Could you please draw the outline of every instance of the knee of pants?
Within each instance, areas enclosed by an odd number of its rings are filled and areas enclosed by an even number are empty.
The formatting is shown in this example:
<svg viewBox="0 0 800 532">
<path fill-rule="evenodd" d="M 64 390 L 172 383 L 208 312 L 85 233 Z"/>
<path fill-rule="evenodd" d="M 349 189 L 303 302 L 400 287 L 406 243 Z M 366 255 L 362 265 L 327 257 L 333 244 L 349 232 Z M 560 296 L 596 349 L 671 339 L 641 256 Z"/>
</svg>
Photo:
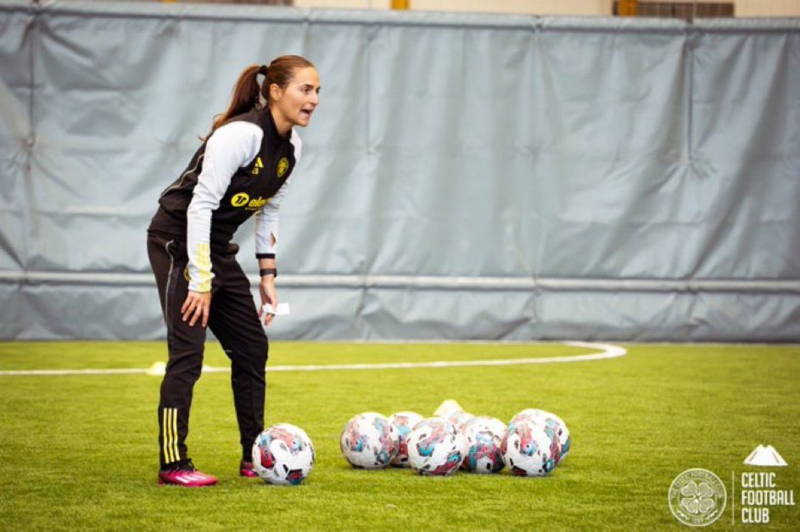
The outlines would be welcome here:
<svg viewBox="0 0 800 532">
<path fill-rule="evenodd" d="M 230 349 L 226 350 L 234 363 L 235 364 L 248 365 L 256 367 L 264 366 L 268 358 L 268 343 L 265 337 L 263 340 L 238 343 Z"/>
<path fill-rule="evenodd" d="M 164 379 L 164 381 L 175 386 L 187 386 L 192 387 L 202 374 L 202 363 L 197 364 L 168 364 Z"/>
<path fill-rule="evenodd" d="M 249 343 L 245 348 L 247 358 L 254 364 L 258 366 L 262 366 L 265 365 L 268 359 L 268 343 L 266 337 L 263 340 L 256 342 Z"/>
</svg>

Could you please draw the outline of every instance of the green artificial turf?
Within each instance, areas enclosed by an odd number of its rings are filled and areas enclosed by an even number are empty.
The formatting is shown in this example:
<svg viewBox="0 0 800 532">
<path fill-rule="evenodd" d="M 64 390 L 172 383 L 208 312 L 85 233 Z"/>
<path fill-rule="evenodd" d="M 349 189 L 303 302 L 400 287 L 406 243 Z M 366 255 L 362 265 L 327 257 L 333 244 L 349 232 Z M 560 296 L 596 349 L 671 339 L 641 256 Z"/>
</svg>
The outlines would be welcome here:
<svg viewBox="0 0 800 532">
<path fill-rule="evenodd" d="M 790 466 L 776 469 L 779 487 L 800 492 L 800 405 L 797 392 L 800 375 L 800 346 L 722 345 L 627 345 L 628 355 L 614 359 L 563 364 L 307 372 L 276 372 L 268 376 L 267 424 L 288 422 L 304 428 L 315 444 L 318 460 L 309 478 L 299 487 L 277 487 L 238 477 L 238 437 L 228 373 L 208 373 L 196 385 L 188 444 L 196 466 L 220 478 L 218 487 L 195 489 L 156 486 L 158 377 L 140 375 L 0 376 L 0 530 L 81 529 L 341 530 L 681 529 L 667 506 L 667 491 L 675 475 L 693 466 L 713 470 L 727 486 L 729 497 L 727 512 L 711 529 L 741 528 L 738 499 L 731 513 L 732 489 L 743 471 L 766 470 L 741 463 L 758 444 L 773 444 Z M 351 469 L 339 453 L 338 434 L 350 416 L 363 411 L 394 412 L 411 409 L 427 416 L 446 398 L 456 399 L 467 411 L 508 420 L 521 409 L 533 407 L 554 411 L 567 422 L 574 442 L 570 455 L 548 478 L 516 478 L 505 472 L 491 476 L 460 473 L 448 478 L 419 477 L 408 470 L 363 471 Z M 270 365 L 448 361 L 560 356 L 587 353 L 589 349 L 557 344 L 368 344 L 275 342 L 271 347 Z M 162 343 L 82 343 L 0 342 L 0 370 L 73 368 L 145 368 L 166 356 Z M 796 506 L 770 508 L 770 524 L 756 529 L 797 529 L 800 513 Z M 226 358 L 216 343 L 208 344 L 206 364 L 226 367 Z"/>
</svg>

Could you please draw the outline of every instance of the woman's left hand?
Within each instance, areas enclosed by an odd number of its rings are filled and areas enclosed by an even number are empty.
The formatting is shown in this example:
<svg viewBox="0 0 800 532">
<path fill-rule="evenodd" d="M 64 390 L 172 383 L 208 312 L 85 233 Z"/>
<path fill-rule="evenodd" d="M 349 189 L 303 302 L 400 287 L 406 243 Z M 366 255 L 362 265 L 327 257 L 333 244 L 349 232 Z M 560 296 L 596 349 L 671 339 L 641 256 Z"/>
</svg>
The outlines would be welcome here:
<svg viewBox="0 0 800 532">
<path fill-rule="evenodd" d="M 261 278 L 259 287 L 261 298 L 261 307 L 259 310 L 259 316 L 265 325 L 269 326 L 276 314 L 264 312 L 263 307 L 267 303 L 271 304 L 273 309 L 277 309 L 278 299 L 275 284 L 275 276 L 265 276 Z"/>
</svg>

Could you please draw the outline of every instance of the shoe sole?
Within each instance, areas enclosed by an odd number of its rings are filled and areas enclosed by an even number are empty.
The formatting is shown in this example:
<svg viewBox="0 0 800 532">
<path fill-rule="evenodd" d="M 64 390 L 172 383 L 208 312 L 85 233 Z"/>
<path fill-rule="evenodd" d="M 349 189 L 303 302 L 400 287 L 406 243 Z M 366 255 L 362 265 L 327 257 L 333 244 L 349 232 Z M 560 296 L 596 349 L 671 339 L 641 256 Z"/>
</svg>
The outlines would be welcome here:
<svg viewBox="0 0 800 532">
<path fill-rule="evenodd" d="M 192 488 L 198 488 L 216 486 L 217 482 L 205 484 L 182 484 L 178 483 L 166 482 L 158 478 L 157 484 L 160 486 L 174 486 Z"/>
</svg>

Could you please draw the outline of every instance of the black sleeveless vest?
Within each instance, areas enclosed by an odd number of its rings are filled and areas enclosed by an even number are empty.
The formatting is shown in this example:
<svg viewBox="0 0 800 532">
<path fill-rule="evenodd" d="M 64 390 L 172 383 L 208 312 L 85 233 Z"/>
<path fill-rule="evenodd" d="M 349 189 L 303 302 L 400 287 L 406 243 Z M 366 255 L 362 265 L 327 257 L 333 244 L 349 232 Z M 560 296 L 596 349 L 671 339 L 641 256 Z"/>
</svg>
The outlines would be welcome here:
<svg viewBox="0 0 800 532">
<path fill-rule="evenodd" d="M 295 166 L 294 146 L 288 137 L 279 136 L 269 110 L 253 111 L 233 117 L 225 123 L 243 120 L 258 125 L 264 132 L 259 152 L 249 165 L 237 169 L 217 209 L 212 212 L 210 241 L 212 248 L 224 249 L 231 240 L 237 228 L 270 200 L 285 183 Z M 186 212 L 202 169 L 206 142 L 203 142 L 180 177 L 163 191 L 159 199 L 160 207 L 152 219 L 148 231 L 185 241 L 187 229 Z"/>
</svg>

